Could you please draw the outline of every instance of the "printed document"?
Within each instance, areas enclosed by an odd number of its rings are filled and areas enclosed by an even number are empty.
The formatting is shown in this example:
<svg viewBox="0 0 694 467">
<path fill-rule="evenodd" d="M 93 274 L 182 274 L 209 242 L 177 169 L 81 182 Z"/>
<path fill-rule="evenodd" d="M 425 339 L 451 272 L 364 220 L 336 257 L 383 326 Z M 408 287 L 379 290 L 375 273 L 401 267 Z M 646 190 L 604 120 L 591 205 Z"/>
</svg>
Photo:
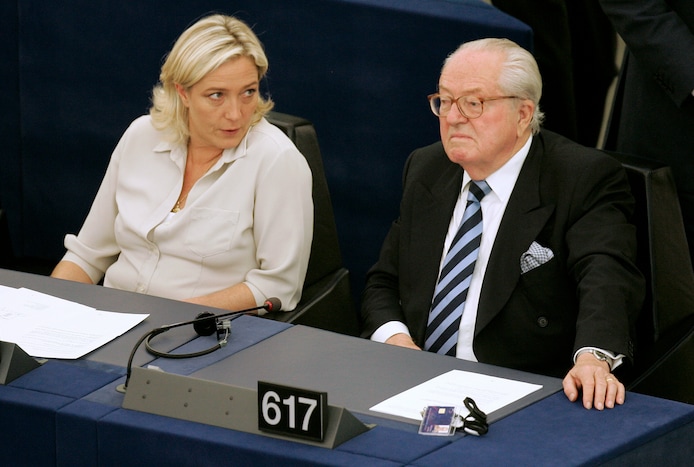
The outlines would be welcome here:
<svg viewBox="0 0 694 467">
<path fill-rule="evenodd" d="M 149 315 L 101 311 L 94 308 L 24 288 L 17 289 L 0 285 L 0 341 L 10 342 L 16 344 L 29 355 L 40 358 L 76 359 L 100 347 L 126 332 L 144 320 Z"/>
<path fill-rule="evenodd" d="M 451 370 L 390 398 L 370 408 L 370 410 L 416 420 L 422 420 L 421 411 L 428 406 L 447 406 L 464 408 L 463 402 L 466 397 L 472 398 L 480 409 L 487 415 L 518 400 L 542 388 L 540 385 L 459 370 Z"/>
</svg>

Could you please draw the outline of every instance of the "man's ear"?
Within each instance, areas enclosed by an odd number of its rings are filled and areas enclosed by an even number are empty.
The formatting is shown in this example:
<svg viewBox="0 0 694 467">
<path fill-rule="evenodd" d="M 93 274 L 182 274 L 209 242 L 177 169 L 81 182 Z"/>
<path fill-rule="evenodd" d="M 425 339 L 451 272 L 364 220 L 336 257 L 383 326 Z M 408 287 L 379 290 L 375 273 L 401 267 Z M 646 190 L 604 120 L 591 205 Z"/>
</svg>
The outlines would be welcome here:
<svg viewBox="0 0 694 467">
<path fill-rule="evenodd" d="M 522 99 L 518 107 L 518 135 L 524 134 L 527 129 L 530 125 L 534 112 L 535 108 L 535 104 L 531 100 L 527 99 Z"/>
<path fill-rule="evenodd" d="M 176 90 L 181 99 L 182 103 L 187 107 L 189 98 L 188 91 L 183 86 L 178 83 L 174 83 L 175 87 Z"/>
</svg>

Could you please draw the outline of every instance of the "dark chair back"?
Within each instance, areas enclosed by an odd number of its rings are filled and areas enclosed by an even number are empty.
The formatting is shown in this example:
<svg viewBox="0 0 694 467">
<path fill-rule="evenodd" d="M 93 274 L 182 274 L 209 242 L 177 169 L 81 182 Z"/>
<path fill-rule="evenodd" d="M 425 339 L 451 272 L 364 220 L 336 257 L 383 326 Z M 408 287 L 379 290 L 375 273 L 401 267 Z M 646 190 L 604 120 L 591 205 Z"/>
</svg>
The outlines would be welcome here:
<svg viewBox="0 0 694 467">
<path fill-rule="evenodd" d="M 13 255 L 8 223 L 6 217 L 4 210 L 0 206 L 0 268 L 11 269 L 13 262 Z"/>
<path fill-rule="evenodd" d="M 694 403 L 694 277 L 676 189 L 671 169 L 663 164 L 623 154 L 609 152 L 612 156 L 620 160 L 627 173 L 636 205 L 633 220 L 637 228 L 638 252 L 637 264 L 646 278 L 647 288 L 643 310 L 636 324 L 636 339 L 635 364 L 626 377 L 628 390 L 690 403 Z"/>
<path fill-rule="evenodd" d="M 302 324 L 351 335 L 358 335 L 358 319 L 351 295 L 348 270 L 343 266 L 333 209 L 315 128 L 307 119 L 272 111 L 266 119 L 284 131 L 294 143 L 307 160 L 313 176 L 314 230 L 310 258 L 301 301 L 295 310 L 278 314 L 269 314 L 274 319 L 295 324 Z"/>
</svg>

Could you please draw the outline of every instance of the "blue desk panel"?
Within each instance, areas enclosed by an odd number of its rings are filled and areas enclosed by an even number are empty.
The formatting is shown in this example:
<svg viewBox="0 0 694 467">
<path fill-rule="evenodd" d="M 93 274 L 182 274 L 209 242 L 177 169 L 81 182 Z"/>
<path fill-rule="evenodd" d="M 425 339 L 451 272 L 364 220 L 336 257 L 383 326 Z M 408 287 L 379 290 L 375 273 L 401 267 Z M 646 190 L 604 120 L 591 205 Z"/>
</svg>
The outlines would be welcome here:
<svg viewBox="0 0 694 467">
<path fill-rule="evenodd" d="M 119 409 L 111 405 L 93 402 L 82 399 L 73 402 L 59 410 L 55 415 L 56 437 L 56 454 L 57 460 L 56 465 L 67 467 L 77 467 L 82 466 L 87 467 L 99 465 L 100 454 L 99 449 L 98 422 L 108 414 Z"/>
<path fill-rule="evenodd" d="M 289 466 L 324 465 L 353 466 L 359 465 L 388 466 L 404 465 L 447 444 L 451 440 L 423 437 L 398 430 L 378 427 L 331 450 L 323 448 L 205 425 L 121 409 L 111 413 L 98 422 L 100 465 L 165 465 L 169 466 L 216 465 Z M 122 446 L 128 446 L 127 452 Z"/>
<path fill-rule="evenodd" d="M 56 435 L 54 419 L 56 411 L 70 403 L 73 399 L 54 395 L 7 386 L 0 385 L 0 454 L 3 465 L 30 465 L 34 466 L 55 465 L 56 461 Z"/>
<path fill-rule="evenodd" d="M 694 455 L 694 445 L 691 441 L 694 430 L 694 406 L 628 392 L 625 405 L 609 410 L 586 410 L 578 403 L 570 403 L 563 393 L 558 393 L 492 424 L 488 434 L 483 437 L 468 436 L 418 460 L 414 465 L 421 466 L 451 466 L 463 459 L 470 465 L 529 465 L 538 466 L 599 465 L 609 461 L 625 465 L 653 465 L 654 459 L 666 465 L 690 465 Z M 645 446 L 636 457 L 629 454 Z"/>
<path fill-rule="evenodd" d="M 0 434 L 0 460 L 3 465 L 33 466 L 54 465 L 58 464 L 59 438 L 63 433 L 56 421 L 56 414 L 62 409 L 119 377 L 121 373 L 113 372 L 110 368 L 104 371 L 88 366 L 83 366 L 57 361 L 49 361 L 42 366 L 13 381 L 7 386 L 0 385 Z M 96 445 L 87 438 L 80 441 L 79 449 L 95 451 Z M 80 412 L 80 418 L 89 417 L 88 413 Z"/>
</svg>

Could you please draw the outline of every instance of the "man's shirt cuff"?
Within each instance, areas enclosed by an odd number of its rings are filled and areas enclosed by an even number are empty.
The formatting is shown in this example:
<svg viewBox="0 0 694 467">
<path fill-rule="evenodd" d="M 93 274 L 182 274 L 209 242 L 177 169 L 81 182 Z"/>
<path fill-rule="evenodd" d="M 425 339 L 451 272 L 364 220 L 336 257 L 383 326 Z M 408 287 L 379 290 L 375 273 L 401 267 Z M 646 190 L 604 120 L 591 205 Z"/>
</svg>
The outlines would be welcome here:
<svg viewBox="0 0 694 467">
<path fill-rule="evenodd" d="M 623 363 L 623 358 L 626 357 L 622 354 L 616 355 L 614 353 L 595 347 L 583 347 L 575 352 L 573 359 L 574 363 L 576 363 L 576 360 L 581 353 L 593 351 L 593 350 L 601 352 L 609 357 L 606 361 L 610 367 L 610 371 L 613 371 Z"/>
<path fill-rule="evenodd" d="M 371 335 L 370 340 L 377 342 L 385 343 L 386 340 L 396 334 L 401 333 L 405 334 L 410 335 L 409 331 L 407 327 L 404 323 L 397 321 L 391 321 L 382 325 Z"/>
</svg>

